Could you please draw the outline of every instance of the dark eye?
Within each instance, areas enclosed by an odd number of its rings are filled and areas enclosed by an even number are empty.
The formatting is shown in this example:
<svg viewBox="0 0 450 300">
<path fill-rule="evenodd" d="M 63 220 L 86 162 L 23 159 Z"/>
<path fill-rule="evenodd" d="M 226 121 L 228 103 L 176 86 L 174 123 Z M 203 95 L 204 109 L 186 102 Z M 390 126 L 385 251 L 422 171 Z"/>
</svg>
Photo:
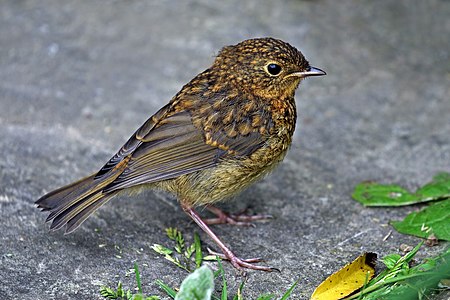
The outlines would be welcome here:
<svg viewBox="0 0 450 300">
<path fill-rule="evenodd" d="M 266 68 L 268 73 L 273 76 L 279 75 L 282 70 L 281 66 L 275 63 L 269 63 Z"/>
</svg>

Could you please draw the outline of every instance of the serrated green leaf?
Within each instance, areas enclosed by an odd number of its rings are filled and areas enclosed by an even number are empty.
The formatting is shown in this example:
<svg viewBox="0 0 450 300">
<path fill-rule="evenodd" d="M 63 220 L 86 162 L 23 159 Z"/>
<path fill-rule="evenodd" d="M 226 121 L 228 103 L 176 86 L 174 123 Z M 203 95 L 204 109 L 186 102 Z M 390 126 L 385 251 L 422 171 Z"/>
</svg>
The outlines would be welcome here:
<svg viewBox="0 0 450 300">
<path fill-rule="evenodd" d="M 119 280 L 118 284 L 117 291 L 116 293 L 118 297 L 124 297 L 125 295 L 125 291 L 123 289 L 122 284 Z"/>
<path fill-rule="evenodd" d="M 175 298 L 175 300 L 210 300 L 212 293 L 214 289 L 214 280 L 212 271 L 206 266 L 202 266 L 194 271 L 194 272 L 185 278 L 182 283 L 180 289 Z"/>
<path fill-rule="evenodd" d="M 418 212 L 414 212 L 410 214 L 402 221 L 397 221 L 391 222 L 391 225 L 398 231 L 402 233 L 416 236 L 424 238 L 428 238 L 430 235 L 434 234 L 437 239 L 450 241 L 450 198 L 433 204 Z"/>
<path fill-rule="evenodd" d="M 181 231 L 180 231 L 176 228 L 174 228 L 170 227 L 166 229 L 166 233 L 169 238 L 170 239 L 176 242 L 176 246 L 174 248 L 178 253 L 182 254 L 185 250 L 185 243 L 183 235 Z"/>
<path fill-rule="evenodd" d="M 102 296 L 109 299 L 116 299 L 118 298 L 116 292 L 112 289 L 108 287 L 104 286 L 103 285 L 100 289 L 100 292 L 101 296 Z"/>
<path fill-rule="evenodd" d="M 177 232 L 180 233 L 177 236 L 176 242 L 177 244 L 176 248 L 180 249 L 178 251 L 180 254 L 185 251 L 185 241 L 183 236 L 181 232 Z"/>
<path fill-rule="evenodd" d="M 417 190 L 414 194 L 397 185 L 384 185 L 373 182 L 365 182 L 361 183 L 356 186 L 352 195 L 352 198 L 366 206 L 401 206 L 424 202 L 450 198 L 450 173 L 439 173 L 433 177 L 433 180 Z"/>
<path fill-rule="evenodd" d="M 186 247 L 186 252 L 185 250 L 184 255 L 188 260 L 191 257 L 195 250 L 195 244 L 192 244 L 188 247 Z"/>
<path fill-rule="evenodd" d="M 177 228 L 169 227 L 170 228 L 166 228 L 166 233 L 169 239 L 174 240 L 172 241 L 176 241 L 176 236 L 177 238 L 178 232 L 179 232 Z"/>
</svg>

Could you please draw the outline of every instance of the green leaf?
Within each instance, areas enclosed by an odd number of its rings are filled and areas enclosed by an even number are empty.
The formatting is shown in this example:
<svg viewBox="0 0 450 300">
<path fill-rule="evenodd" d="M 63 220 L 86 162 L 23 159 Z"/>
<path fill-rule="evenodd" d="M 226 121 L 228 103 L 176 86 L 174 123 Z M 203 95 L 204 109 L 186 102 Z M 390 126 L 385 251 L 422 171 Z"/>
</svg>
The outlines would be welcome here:
<svg viewBox="0 0 450 300">
<path fill-rule="evenodd" d="M 398 206 L 411 204 L 415 203 L 420 202 L 416 196 L 410 193 L 406 190 L 396 185 L 383 185 L 373 182 L 364 182 L 357 185 L 352 195 L 352 198 L 366 206 Z"/>
<path fill-rule="evenodd" d="M 415 194 L 424 198 L 435 198 L 437 197 L 442 198 L 446 198 L 450 197 L 450 173 L 441 172 L 441 173 L 436 174 L 431 182 L 418 189 Z"/>
<path fill-rule="evenodd" d="M 297 279 L 297 281 L 292 284 L 292 285 L 286 292 L 282 297 L 280 300 L 287 300 L 290 296 L 295 288 L 299 281 Z"/>
<path fill-rule="evenodd" d="M 178 230 L 177 228 L 169 227 L 170 228 L 166 228 L 166 233 L 169 238 L 170 239 L 174 241 L 176 241 L 177 236 L 179 231 Z"/>
<path fill-rule="evenodd" d="M 405 189 L 397 185 L 384 185 L 373 182 L 365 182 L 361 183 L 356 186 L 352 195 L 352 198 L 366 206 L 401 206 L 424 202 L 450 198 L 450 173 L 437 173 L 431 182 L 418 189 L 415 193 L 411 193 Z"/>
<path fill-rule="evenodd" d="M 137 263 L 135 261 L 134 266 L 134 268 L 136 280 L 138 288 L 139 293 L 142 294 L 142 288 L 141 284 L 140 275 Z"/>
<path fill-rule="evenodd" d="M 393 285 L 388 294 L 382 297 L 376 299 L 381 299 L 392 300 L 396 299 L 400 300 L 405 299 L 428 299 L 429 294 L 437 289 L 439 282 L 443 279 L 450 278 L 450 253 L 447 249 L 447 252 L 436 258 L 428 259 L 434 262 L 433 263 L 434 267 L 425 271 L 421 271 L 420 268 L 411 268 L 411 276 L 405 280 L 402 280 L 401 284 Z M 424 266 L 422 264 L 417 267 Z"/>
<path fill-rule="evenodd" d="M 166 255 L 170 255 L 174 252 L 172 250 L 163 246 L 158 244 L 155 244 L 150 248 L 159 254 Z"/>
<path fill-rule="evenodd" d="M 124 297 L 125 295 L 125 291 L 123 289 L 122 284 L 119 280 L 118 284 L 117 291 L 116 293 L 118 297 Z"/>
<path fill-rule="evenodd" d="M 383 299 L 389 300 L 396 299 L 430 299 L 426 297 L 433 291 L 436 291 L 438 284 L 445 278 L 450 278 L 450 248 L 436 257 L 425 259 L 425 261 L 415 266 L 410 268 L 409 264 L 413 259 L 423 244 L 421 241 L 416 247 L 396 261 L 394 265 L 391 269 L 386 269 L 368 283 L 363 290 L 344 299 L 378 300 Z M 387 256 L 391 261 L 395 260 L 396 256 L 392 254 Z"/>
<path fill-rule="evenodd" d="M 194 236 L 195 254 L 196 269 L 200 267 L 202 263 L 203 255 L 201 249 L 201 243 L 199 235 L 195 231 Z"/>
<path fill-rule="evenodd" d="M 195 251 L 195 244 L 191 244 L 190 246 L 186 247 L 186 251 L 184 253 L 185 258 L 188 259 L 190 258 Z"/>
<path fill-rule="evenodd" d="M 389 270 L 393 269 L 396 265 L 396 264 L 401 257 L 399 254 L 392 254 L 385 256 L 382 260 L 383 262 Z"/>
<path fill-rule="evenodd" d="M 233 300 L 243 300 L 243 291 L 242 293 L 246 280 L 247 279 L 244 279 L 239 286 L 237 293 L 233 298 Z"/>
<path fill-rule="evenodd" d="M 169 238 L 170 239 L 176 242 L 176 246 L 173 248 L 180 254 L 182 254 L 185 250 L 185 241 L 182 233 L 176 228 L 171 228 L 171 227 L 166 229 L 166 233 Z"/>
<path fill-rule="evenodd" d="M 116 292 L 112 289 L 108 287 L 104 286 L 103 285 L 100 289 L 100 292 L 101 296 L 102 296 L 109 299 L 117 299 L 118 297 Z"/>
<path fill-rule="evenodd" d="M 222 287 L 221 300 L 227 300 L 228 298 L 227 284 L 223 267 L 221 261 L 221 260 L 218 256 L 217 259 L 219 267 L 220 274 L 222 278 Z"/>
<path fill-rule="evenodd" d="M 428 238 L 430 235 L 434 234 L 437 239 L 450 241 L 450 198 L 433 204 L 418 212 L 414 212 L 410 214 L 402 221 L 394 221 L 390 223 L 396 230 L 402 233 L 416 236 L 424 238 Z"/>
<path fill-rule="evenodd" d="M 155 282 L 158 286 L 165 291 L 167 295 L 173 299 L 175 299 L 176 295 L 176 291 L 174 290 L 169 286 L 161 280 L 157 279 Z"/>
<path fill-rule="evenodd" d="M 132 300 L 133 296 L 130 290 L 127 290 L 126 294 L 122 297 L 125 298 L 128 300 Z"/>
<path fill-rule="evenodd" d="M 210 300 L 214 287 L 214 280 L 212 271 L 206 266 L 202 266 L 196 270 L 191 274 L 184 279 L 181 285 L 179 293 L 178 292 L 174 300 Z"/>
</svg>

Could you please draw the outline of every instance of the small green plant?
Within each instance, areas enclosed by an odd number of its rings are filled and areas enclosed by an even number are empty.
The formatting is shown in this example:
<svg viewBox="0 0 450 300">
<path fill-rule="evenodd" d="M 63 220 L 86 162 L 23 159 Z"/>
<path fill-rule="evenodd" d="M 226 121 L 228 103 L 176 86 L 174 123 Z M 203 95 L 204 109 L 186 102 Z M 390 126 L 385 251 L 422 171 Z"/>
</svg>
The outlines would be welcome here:
<svg viewBox="0 0 450 300">
<path fill-rule="evenodd" d="M 436 257 L 427 259 L 422 263 L 411 267 L 411 262 L 423 243 L 422 242 L 409 252 L 403 256 L 396 254 L 392 254 L 385 256 L 382 261 L 387 268 L 366 284 L 361 291 L 345 299 L 377 300 L 380 299 L 423 299 L 433 292 L 438 290 L 438 286 L 441 280 L 450 278 L 450 248 L 442 254 Z"/>
<path fill-rule="evenodd" d="M 100 293 L 103 297 L 108 299 L 133 300 L 160 300 L 159 296 L 145 296 L 142 291 L 140 275 L 137 263 L 135 263 L 134 268 L 135 276 L 138 288 L 138 293 L 134 294 L 129 290 L 124 290 L 120 281 L 119 281 L 116 291 L 108 287 L 104 286 L 100 287 Z"/>
<path fill-rule="evenodd" d="M 436 174 L 430 182 L 418 188 L 415 192 L 411 192 L 397 185 L 391 184 L 384 185 L 373 182 L 364 182 L 357 185 L 352 195 L 355 200 L 366 206 L 397 206 L 412 205 L 427 202 L 432 203 L 419 211 L 414 211 L 400 221 L 391 221 L 390 223 L 398 232 L 428 239 L 426 243 L 435 243 L 438 239 L 450 241 L 450 183 L 450 173 L 441 172 Z M 410 252 L 402 257 L 397 254 L 392 254 L 385 257 L 382 262 L 386 265 L 386 270 L 369 282 L 361 292 L 349 298 L 368 299 L 406 299 L 422 297 L 430 293 L 432 289 L 437 288 L 437 283 L 444 278 L 450 278 L 450 250 L 448 249 L 435 258 L 430 258 L 418 266 L 410 267 L 410 262 L 420 248 L 421 243 Z"/>
<path fill-rule="evenodd" d="M 103 285 L 100 289 L 100 294 L 104 297 L 110 299 L 132 299 L 132 294 L 130 290 L 125 291 L 122 286 L 122 282 L 121 284 L 120 280 L 115 291 L 114 289 L 104 286 Z"/>
<path fill-rule="evenodd" d="M 203 256 L 200 238 L 197 233 L 194 233 L 194 244 L 187 246 L 182 232 L 175 228 L 168 228 L 165 235 L 176 244 L 171 248 L 156 244 L 151 247 L 155 252 L 164 255 L 164 258 L 173 263 L 180 268 L 191 273 L 183 281 L 178 292 L 158 278 L 155 282 L 164 293 L 172 299 L 179 300 L 228 300 L 229 291 L 222 263 L 220 257 L 210 256 Z M 161 299 L 157 296 L 145 296 L 142 291 L 140 274 L 136 262 L 134 268 L 135 277 L 138 289 L 138 293 L 134 294 L 129 290 L 125 290 L 120 282 L 115 290 L 105 286 L 101 287 L 100 294 L 104 297 L 109 299 L 132 300 L 156 300 Z M 203 260 L 217 260 L 218 264 L 218 270 L 213 272 L 206 266 L 201 267 Z M 244 300 L 243 291 L 245 280 L 240 285 L 236 294 L 231 298 L 234 300 Z M 214 289 L 214 280 L 219 280 L 220 277 L 221 283 L 221 293 L 220 297 L 213 295 Z M 283 295 L 279 300 L 287 300 L 297 284 L 296 281 Z M 273 294 L 265 294 L 258 297 L 257 300 L 272 300 L 276 298 Z M 192 270 L 195 263 L 195 271 Z"/>
<path fill-rule="evenodd" d="M 154 244 L 152 247 L 153 250 L 159 254 L 164 255 L 164 258 L 175 264 L 177 266 L 189 272 L 193 272 L 192 265 L 195 262 L 195 268 L 199 268 L 201 265 L 203 259 L 203 255 L 201 249 L 201 242 L 199 237 L 197 233 L 194 233 L 194 243 L 188 246 L 186 246 L 185 240 L 182 232 L 175 228 L 166 228 L 166 234 L 169 239 L 175 242 L 173 249 L 163 246 L 159 244 Z M 195 256 L 193 257 L 194 252 Z"/>
</svg>

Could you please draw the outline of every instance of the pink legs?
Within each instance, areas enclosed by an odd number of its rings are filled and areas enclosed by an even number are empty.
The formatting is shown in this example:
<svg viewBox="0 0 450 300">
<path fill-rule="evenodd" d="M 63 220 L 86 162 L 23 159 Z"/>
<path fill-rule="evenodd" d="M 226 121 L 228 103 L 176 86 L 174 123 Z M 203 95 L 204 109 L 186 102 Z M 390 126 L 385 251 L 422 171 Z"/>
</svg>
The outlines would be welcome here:
<svg viewBox="0 0 450 300">
<path fill-rule="evenodd" d="M 211 212 L 217 216 L 216 218 L 205 219 L 204 222 L 209 225 L 220 224 L 228 224 L 240 226 L 255 226 L 251 223 L 254 221 L 273 219 L 272 215 L 254 215 L 250 216 L 245 214 L 245 210 L 236 214 L 230 214 L 226 213 L 222 210 L 216 207 L 211 205 L 207 205 L 206 208 Z"/>
<path fill-rule="evenodd" d="M 229 260 L 234 267 L 242 271 L 243 268 L 258 270 L 266 271 L 268 272 L 277 271 L 277 269 L 269 267 L 255 265 L 252 263 L 257 263 L 263 260 L 258 258 L 248 259 L 241 259 L 236 256 L 217 236 L 201 218 L 198 214 L 193 208 L 188 206 L 181 203 L 181 205 L 186 214 L 188 214 L 201 229 L 210 236 L 219 247 L 222 250 L 223 254 L 220 254 L 213 252 L 210 254 L 217 255 L 222 258 Z"/>
</svg>

